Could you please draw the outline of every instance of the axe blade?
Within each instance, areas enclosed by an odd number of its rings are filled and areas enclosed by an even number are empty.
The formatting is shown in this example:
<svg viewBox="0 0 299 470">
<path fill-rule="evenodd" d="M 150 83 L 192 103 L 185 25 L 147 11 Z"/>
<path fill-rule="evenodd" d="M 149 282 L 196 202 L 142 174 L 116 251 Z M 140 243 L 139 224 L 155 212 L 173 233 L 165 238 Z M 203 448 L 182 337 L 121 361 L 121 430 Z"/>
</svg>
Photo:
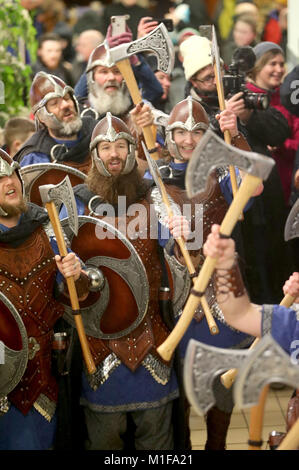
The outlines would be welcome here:
<svg viewBox="0 0 299 470">
<path fill-rule="evenodd" d="M 247 408 L 257 405 L 262 389 L 269 383 L 276 382 L 285 384 L 295 388 L 299 388 L 299 369 L 298 364 L 292 363 L 290 357 L 279 345 L 269 333 L 260 340 L 256 346 L 252 349 L 239 370 L 234 387 L 234 398 L 236 405 L 240 408 Z"/>
<path fill-rule="evenodd" d="M 216 67 L 216 71 L 218 79 L 218 83 L 222 84 L 221 67 L 219 51 L 215 27 L 213 24 L 211 29 L 212 35 L 212 41 L 211 50 L 212 62 Z"/>
<path fill-rule="evenodd" d="M 189 401 L 199 415 L 205 415 L 210 408 L 216 403 L 212 387 L 214 379 L 223 372 L 233 367 L 238 369 L 248 354 L 247 350 L 230 350 L 207 345 L 191 338 L 188 345 L 184 361 L 184 382 L 186 394 Z"/>
<path fill-rule="evenodd" d="M 258 153 L 240 150 L 226 143 L 211 130 L 208 129 L 196 147 L 188 164 L 186 174 L 185 181 L 187 193 L 190 198 L 204 191 L 209 174 L 216 168 L 231 165 L 235 166 L 243 170 L 249 174 L 265 180 L 267 179 L 275 163 L 273 160 Z"/>
<path fill-rule="evenodd" d="M 293 206 L 289 214 L 285 224 L 284 235 L 285 241 L 288 241 L 295 238 L 299 237 L 299 200 L 298 198 L 296 202 Z"/>
<path fill-rule="evenodd" d="M 209 40 L 212 41 L 212 25 L 200 25 L 198 29 L 201 37 L 205 37 Z"/>
<path fill-rule="evenodd" d="M 110 58 L 115 63 L 125 59 L 133 55 L 144 52 L 150 52 L 156 55 L 157 61 L 157 68 L 167 74 L 170 74 L 174 65 L 174 48 L 166 27 L 162 22 L 155 29 L 145 36 L 130 43 L 122 44 L 113 48 L 109 49 Z"/>
<path fill-rule="evenodd" d="M 70 180 L 68 174 L 61 182 L 56 185 L 51 184 L 40 186 L 39 189 L 43 206 L 47 203 L 53 202 L 58 210 L 63 203 L 67 210 L 69 225 L 73 233 L 76 235 L 78 234 L 78 216 L 77 207 L 73 190 Z"/>
</svg>

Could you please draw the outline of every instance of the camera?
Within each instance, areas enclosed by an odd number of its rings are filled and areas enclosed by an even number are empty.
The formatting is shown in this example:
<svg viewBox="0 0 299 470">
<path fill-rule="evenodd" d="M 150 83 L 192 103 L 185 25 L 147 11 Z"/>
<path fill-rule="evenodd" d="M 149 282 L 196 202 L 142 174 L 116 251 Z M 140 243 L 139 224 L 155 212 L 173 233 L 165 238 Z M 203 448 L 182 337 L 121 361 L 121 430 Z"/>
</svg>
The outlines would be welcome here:
<svg viewBox="0 0 299 470">
<path fill-rule="evenodd" d="M 223 77 L 223 86 L 226 99 L 229 98 L 242 90 L 245 107 L 248 109 L 267 110 L 270 101 L 268 94 L 260 93 L 254 93 L 249 91 L 246 86 L 246 72 L 251 69 L 254 65 L 256 57 L 251 47 L 247 46 L 236 49 L 233 55 L 232 62 L 228 67 L 228 71 Z"/>
</svg>

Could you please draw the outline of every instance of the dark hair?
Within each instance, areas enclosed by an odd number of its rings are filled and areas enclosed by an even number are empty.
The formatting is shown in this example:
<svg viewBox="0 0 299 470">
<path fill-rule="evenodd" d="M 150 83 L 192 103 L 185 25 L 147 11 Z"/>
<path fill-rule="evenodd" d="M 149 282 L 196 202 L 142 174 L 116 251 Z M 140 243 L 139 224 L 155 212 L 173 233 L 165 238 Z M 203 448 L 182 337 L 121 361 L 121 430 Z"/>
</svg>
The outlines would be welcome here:
<svg viewBox="0 0 299 470">
<path fill-rule="evenodd" d="M 46 33 L 41 35 L 38 40 L 38 48 L 41 48 L 43 43 L 46 41 L 55 41 L 60 42 L 62 38 L 57 34 L 52 32 L 48 33 Z"/>
</svg>

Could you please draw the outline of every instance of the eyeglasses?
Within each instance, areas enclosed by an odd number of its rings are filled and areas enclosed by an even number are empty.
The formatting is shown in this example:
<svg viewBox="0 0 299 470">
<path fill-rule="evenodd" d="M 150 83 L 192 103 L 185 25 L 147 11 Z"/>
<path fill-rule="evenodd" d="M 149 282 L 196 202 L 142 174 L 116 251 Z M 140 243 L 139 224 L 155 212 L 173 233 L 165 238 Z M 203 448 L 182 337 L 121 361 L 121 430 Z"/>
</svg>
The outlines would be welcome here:
<svg viewBox="0 0 299 470">
<path fill-rule="evenodd" d="M 200 82 L 201 83 L 210 83 L 214 82 L 215 78 L 215 74 L 210 74 L 205 77 L 206 78 L 201 79 L 195 78 L 192 80 Z"/>
</svg>

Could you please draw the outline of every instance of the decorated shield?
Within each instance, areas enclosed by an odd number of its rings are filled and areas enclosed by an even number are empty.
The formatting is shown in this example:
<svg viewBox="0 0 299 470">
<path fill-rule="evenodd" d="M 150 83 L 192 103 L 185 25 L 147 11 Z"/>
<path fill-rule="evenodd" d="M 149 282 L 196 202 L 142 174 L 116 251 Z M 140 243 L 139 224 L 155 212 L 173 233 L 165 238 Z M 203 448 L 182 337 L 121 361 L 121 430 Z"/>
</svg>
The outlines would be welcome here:
<svg viewBox="0 0 299 470">
<path fill-rule="evenodd" d="M 64 179 L 66 175 L 68 175 L 72 186 L 84 183 L 86 176 L 84 173 L 79 170 L 66 165 L 54 163 L 39 163 L 26 166 L 20 169 L 20 174 L 24 183 L 24 190 L 27 200 L 40 206 L 43 205 L 40 197 L 39 186 L 50 184 L 56 185 Z"/>
<path fill-rule="evenodd" d="M 13 304 L 8 300 L 4 294 L 0 291 L 0 398 L 5 396 L 11 392 L 17 385 L 21 379 L 25 371 L 28 360 L 28 341 L 26 329 L 21 318 Z"/>
<path fill-rule="evenodd" d="M 91 292 L 86 300 L 80 302 L 81 313 L 86 334 L 97 338 L 108 339 L 119 338 L 128 334 L 136 328 L 143 319 L 147 311 L 149 298 L 149 288 L 147 275 L 143 264 L 135 248 L 125 236 L 117 229 L 103 220 L 88 216 L 79 216 L 79 229 L 76 237 L 68 227 L 68 219 L 61 220 L 62 226 L 70 242 L 72 250 L 78 255 L 88 268 L 95 268 L 100 271 L 104 278 L 102 290 L 95 292 Z M 65 319 L 75 327 L 75 324 L 70 306 L 65 303 Z"/>
</svg>

